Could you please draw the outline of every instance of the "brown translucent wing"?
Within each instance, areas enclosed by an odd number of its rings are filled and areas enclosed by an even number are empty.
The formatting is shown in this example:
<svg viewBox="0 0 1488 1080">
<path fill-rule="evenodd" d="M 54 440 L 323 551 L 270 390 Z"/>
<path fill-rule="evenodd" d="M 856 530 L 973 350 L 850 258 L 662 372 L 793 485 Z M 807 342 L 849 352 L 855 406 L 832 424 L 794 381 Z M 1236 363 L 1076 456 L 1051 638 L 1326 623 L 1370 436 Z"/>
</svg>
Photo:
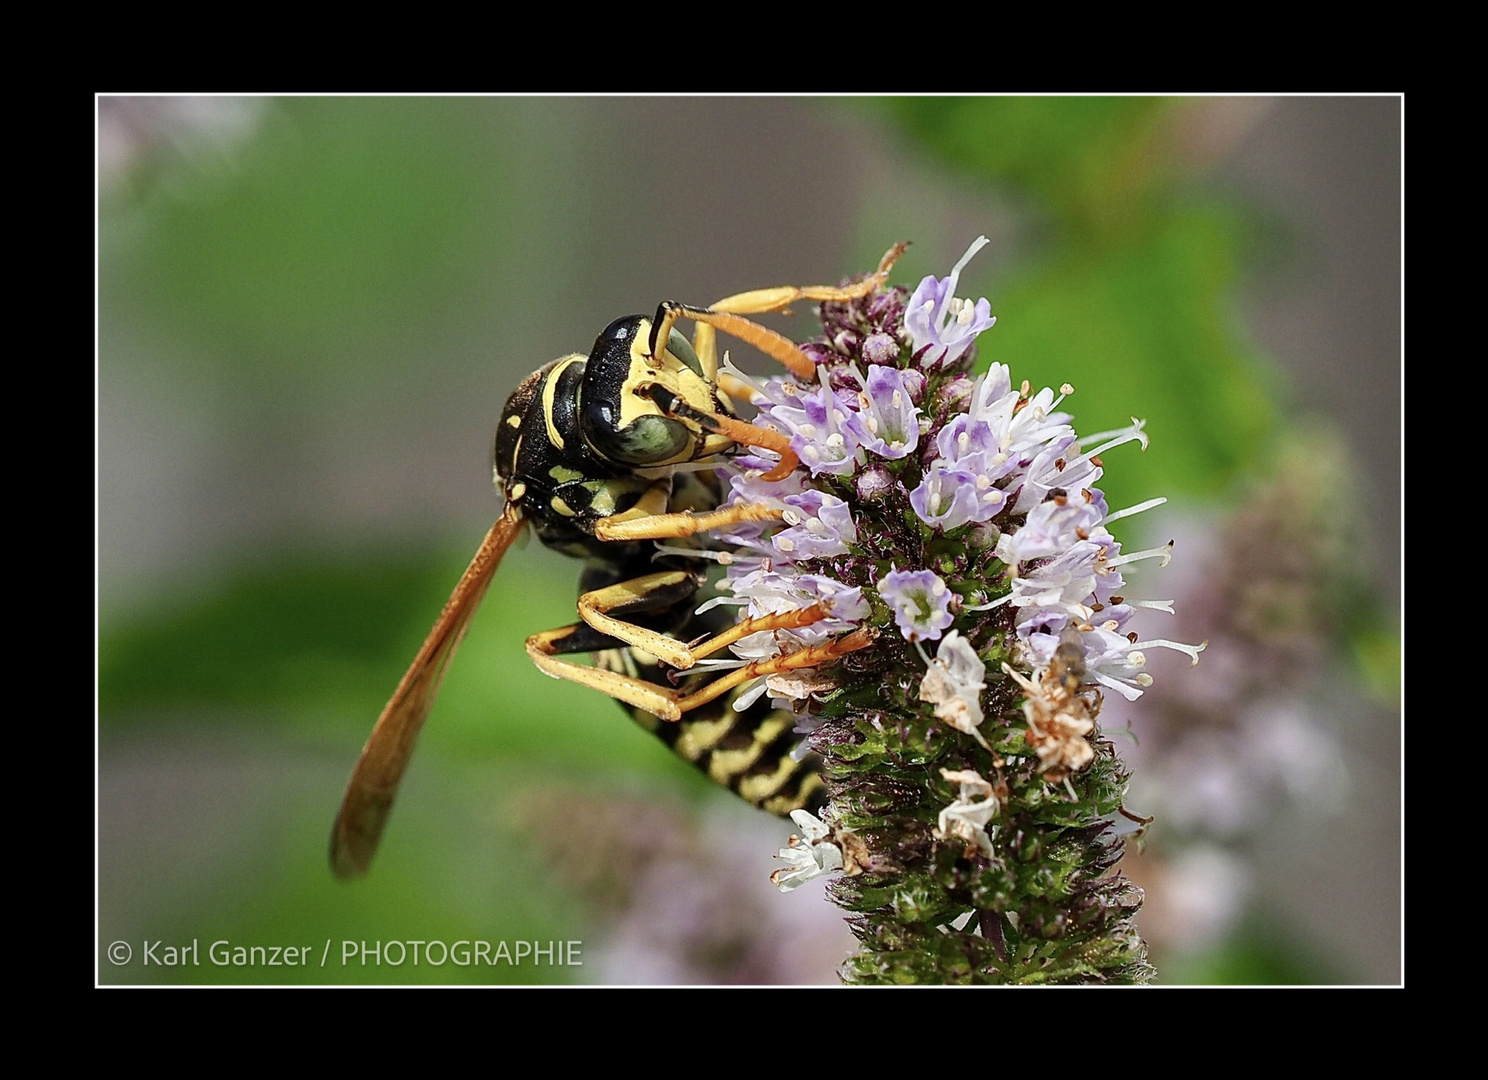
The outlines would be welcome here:
<svg viewBox="0 0 1488 1080">
<path fill-rule="evenodd" d="M 523 523 L 520 511 L 509 505 L 487 534 L 405 675 L 379 718 L 352 773 L 331 837 L 330 860 L 334 874 L 343 879 L 365 875 L 374 855 L 402 777 L 448 665 L 505 552 L 520 533 Z"/>
</svg>

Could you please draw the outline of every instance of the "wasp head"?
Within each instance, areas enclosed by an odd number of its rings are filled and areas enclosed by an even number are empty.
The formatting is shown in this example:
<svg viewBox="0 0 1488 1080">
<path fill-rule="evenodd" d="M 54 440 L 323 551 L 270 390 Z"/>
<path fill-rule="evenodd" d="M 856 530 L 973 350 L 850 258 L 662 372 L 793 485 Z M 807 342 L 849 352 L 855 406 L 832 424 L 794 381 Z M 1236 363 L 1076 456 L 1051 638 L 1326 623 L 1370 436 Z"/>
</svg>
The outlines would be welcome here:
<svg viewBox="0 0 1488 1080">
<path fill-rule="evenodd" d="M 730 449 L 732 440 L 708 431 L 698 416 L 710 414 L 733 415 L 729 401 L 719 393 L 689 342 L 679 331 L 672 330 L 664 347 L 651 354 L 648 345 L 652 323 L 643 316 L 628 316 L 614 321 L 598 338 L 588 360 L 582 389 L 581 424 L 584 437 L 596 453 L 611 461 L 637 467 L 666 466 L 710 457 Z"/>
</svg>

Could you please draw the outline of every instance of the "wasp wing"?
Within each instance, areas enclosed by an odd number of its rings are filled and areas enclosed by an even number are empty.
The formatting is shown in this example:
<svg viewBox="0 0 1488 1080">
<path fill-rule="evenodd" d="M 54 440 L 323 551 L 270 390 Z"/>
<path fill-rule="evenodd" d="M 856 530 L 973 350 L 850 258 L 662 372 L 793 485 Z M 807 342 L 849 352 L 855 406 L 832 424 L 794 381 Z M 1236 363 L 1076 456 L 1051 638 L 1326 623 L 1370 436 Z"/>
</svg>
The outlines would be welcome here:
<svg viewBox="0 0 1488 1080">
<path fill-rule="evenodd" d="M 448 665 L 504 554 L 520 533 L 523 523 L 521 512 L 510 504 L 487 534 L 412 663 L 379 718 L 352 773 L 331 837 L 330 860 L 334 873 L 342 879 L 365 875 L 374 855 L 402 777 Z"/>
</svg>

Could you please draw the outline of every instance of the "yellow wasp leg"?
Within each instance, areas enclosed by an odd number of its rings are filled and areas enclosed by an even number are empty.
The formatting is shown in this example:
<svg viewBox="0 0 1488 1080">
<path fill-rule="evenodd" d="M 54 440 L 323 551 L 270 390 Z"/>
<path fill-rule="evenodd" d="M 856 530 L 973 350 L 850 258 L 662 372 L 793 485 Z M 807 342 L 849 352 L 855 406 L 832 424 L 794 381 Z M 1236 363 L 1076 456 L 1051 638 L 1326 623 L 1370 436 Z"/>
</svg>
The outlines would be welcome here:
<svg viewBox="0 0 1488 1080">
<path fill-rule="evenodd" d="M 671 513 L 637 513 L 640 504 L 629 511 L 599 520 L 595 525 L 595 536 L 602 541 L 628 541 L 654 539 L 676 539 L 747 522 L 782 520 L 783 511 L 763 504 L 740 504 L 702 513 L 687 511 Z"/>
<path fill-rule="evenodd" d="M 849 652 L 868 647 L 876 636 L 872 630 L 863 628 L 838 639 L 768 660 L 754 661 L 719 678 L 698 691 L 685 695 L 630 676 L 559 659 L 553 646 L 575 629 L 570 626 L 535 634 L 526 641 L 527 652 L 537 667 L 546 674 L 598 690 L 622 702 L 657 716 L 664 721 L 677 722 L 686 712 L 712 701 L 734 687 L 757 677 L 795 669 L 821 666 Z"/>
<path fill-rule="evenodd" d="M 753 389 L 745 382 L 725 372 L 720 372 L 716 377 L 716 384 L 719 390 L 731 399 L 746 402 L 752 402 Z"/>
<path fill-rule="evenodd" d="M 527 639 L 526 650 L 536 666 L 549 676 L 574 682 L 597 690 L 624 703 L 672 722 L 680 720 L 683 711 L 677 702 L 681 695 L 640 679 L 598 668 L 589 667 L 558 658 L 553 647 L 554 643 L 569 635 L 575 627 L 569 626 L 535 634 Z"/>
<path fill-rule="evenodd" d="M 877 635 L 873 630 L 865 627 L 837 639 L 768 660 L 754 661 L 719 678 L 697 692 L 681 697 L 676 704 L 684 713 L 711 701 L 733 688 L 758 677 L 801 668 L 814 668 L 872 644 Z"/>
<path fill-rule="evenodd" d="M 714 381 L 718 370 L 715 328 L 753 345 L 785 366 L 800 378 L 809 379 L 815 375 L 815 365 L 795 344 L 781 334 L 752 322 L 742 316 L 780 311 L 796 301 L 843 302 L 864 297 L 882 288 L 892 267 L 907 247 L 907 243 L 898 243 L 886 252 L 874 274 L 850 286 L 785 286 L 748 291 L 727 297 L 704 309 L 673 303 L 662 304 L 661 318 L 652 338 L 653 343 L 666 341 L 677 318 L 684 316 L 695 320 L 694 350 L 709 381 Z"/>
<path fill-rule="evenodd" d="M 690 646 L 667 635 L 627 622 L 608 613 L 617 609 L 633 608 L 653 592 L 686 583 L 692 577 L 687 571 L 664 571 L 583 594 L 577 604 L 578 615 L 593 629 L 652 655 L 674 668 L 685 670 L 693 667 L 697 660 L 712 654 L 753 633 L 798 628 L 816 623 L 828 617 L 827 611 L 820 605 L 742 620 L 723 633 Z"/>
</svg>

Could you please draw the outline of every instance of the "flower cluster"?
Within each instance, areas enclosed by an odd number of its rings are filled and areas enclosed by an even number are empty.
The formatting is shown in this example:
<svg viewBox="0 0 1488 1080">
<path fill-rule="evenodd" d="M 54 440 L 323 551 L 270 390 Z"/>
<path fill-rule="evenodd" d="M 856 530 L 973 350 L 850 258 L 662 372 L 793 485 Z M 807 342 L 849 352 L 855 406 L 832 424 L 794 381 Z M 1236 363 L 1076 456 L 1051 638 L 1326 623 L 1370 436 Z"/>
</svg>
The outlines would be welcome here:
<svg viewBox="0 0 1488 1080">
<path fill-rule="evenodd" d="M 824 305 L 824 320 L 855 323 L 806 349 L 818 362 L 818 382 L 807 386 L 783 375 L 758 384 L 730 369 L 753 389 L 759 424 L 785 432 L 805 468 L 775 483 L 761 479 L 774 460 L 751 456 L 739 458 L 732 473 L 730 505 L 763 504 L 782 510 L 782 528 L 754 522 L 722 537 L 743 555 L 733 558 L 723 585 L 756 617 L 821 603 L 832 618 L 805 628 L 754 635 L 734 648 L 745 660 L 812 645 L 863 620 L 894 629 L 908 642 L 937 641 L 953 627 L 1006 604 L 1015 612 L 1016 658 L 1032 672 L 1048 668 L 1063 633 L 1072 628 L 1090 681 L 1134 699 L 1148 683 L 1144 649 L 1168 646 L 1197 657 L 1199 648 L 1156 638 L 1138 644 L 1128 625 L 1135 609 L 1123 599 L 1122 566 L 1144 558 L 1167 559 L 1167 547 L 1125 554 L 1106 524 L 1159 504 L 1161 498 L 1112 514 L 1096 484 L 1103 473 L 1099 455 L 1129 441 L 1147 446 L 1141 422 L 1080 439 L 1060 407 L 1072 387 L 1030 393 L 1026 383 L 1014 389 L 1008 366 L 995 362 L 981 379 L 968 379 L 976 337 L 995 323 L 988 299 L 962 300 L 953 295 L 961 271 L 987 240 L 981 236 L 944 279 L 926 276 L 907 301 L 894 289 L 853 305 Z M 998 572 L 949 581 L 932 565 L 935 548 L 955 541 L 986 554 Z M 887 537 L 862 535 L 864 522 L 890 523 L 905 519 L 896 502 L 905 503 L 920 527 L 908 545 L 894 537 L 903 561 L 877 559 Z"/>
<path fill-rule="evenodd" d="M 1124 771 L 1096 722 L 1104 689 L 1135 699 L 1149 684 L 1145 650 L 1167 646 L 1197 659 L 1198 647 L 1134 634 L 1122 571 L 1140 559 L 1168 560 L 1169 546 L 1125 553 L 1107 526 L 1163 500 L 1111 512 L 1100 489 L 1102 454 L 1128 442 L 1147 445 L 1141 422 L 1081 438 L 1061 407 L 1073 388 L 1032 390 L 998 362 L 973 379 L 977 337 L 994 324 L 989 302 L 954 296 L 961 271 L 986 240 L 979 237 L 948 276 L 821 306 L 825 335 L 801 346 L 816 365 L 815 382 L 780 375 L 757 383 L 728 367 L 750 390 L 759 425 L 783 433 L 802 466 L 781 480 L 766 480 L 777 460 L 764 450 L 732 459 L 728 505 L 769 509 L 719 536 L 729 549 L 719 599 L 758 619 L 819 606 L 823 618 L 753 633 L 733 645 L 738 663 L 784 657 L 853 635 L 858 644 L 818 671 L 787 670 L 761 680 L 739 707 L 766 692 L 797 715 L 806 750 L 822 755 L 831 798 L 823 821 L 796 819 L 807 837 L 786 851 L 781 886 L 835 871 L 838 903 L 868 915 L 854 927 L 871 957 L 876 943 L 898 957 L 909 925 L 960 935 L 980 978 L 997 981 L 1053 979 L 1047 957 L 1023 971 L 1014 945 L 1035 926 L 1062 926 L 1077 916 L 1085 935 L 1068 978 L 1145 977 L 1144 949 L 1127 922 L 1141 895 L 1107 870 L 1118 855 Z M 1029 871 L 1025 889 L 1010 888 L 1022 852 L 1001 841 L 1003 831 L 1026 838 L 1040 830 L 1079 837 L 1069 868 Z M 903 980 L 862 957 L 849 976 Z M 1039 875 L 1055 873 L 1071 893 L 1056 898 Z M 1066 797 L 1073 808 L 1052 812 L 1050 799 Z"/>
</svg>

